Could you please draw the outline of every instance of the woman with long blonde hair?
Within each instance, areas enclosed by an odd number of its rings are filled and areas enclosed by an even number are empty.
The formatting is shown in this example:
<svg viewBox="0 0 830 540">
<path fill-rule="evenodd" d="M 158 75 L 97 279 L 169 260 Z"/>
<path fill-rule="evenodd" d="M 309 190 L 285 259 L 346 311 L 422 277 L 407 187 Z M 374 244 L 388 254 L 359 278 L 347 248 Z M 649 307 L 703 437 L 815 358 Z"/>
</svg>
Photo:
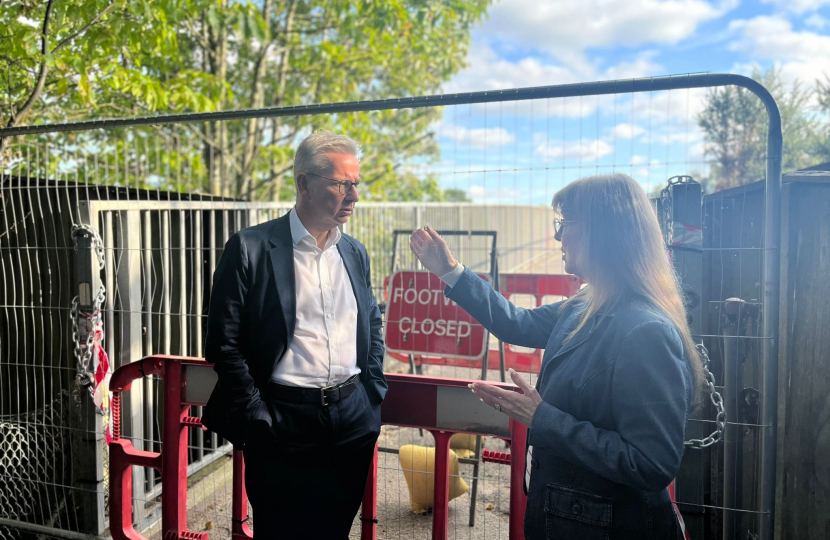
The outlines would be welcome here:
<svg viewBox="0 0 830 540">
<path fill-rule="evenodd" d="M 655 212 L 639 183 L 624 174 L 613 174 L 583 178 L 564 187 L 553 198 L 555 238 L 561 242 L 565 270 L 584 279 L 588 286 L 566 301 L 533 309 L 517 308 L 453 257 L 442 238 L 429 227 L 412 232 L 410 248 L 424 266 L 448 284 L 445 293 L 502 341 L 521 346 L 546 349 L 535 389 L 511 369 L 511 377 L 524 393 L 506 391 L 481 382 L 470 386 L 485 403 L 530 427 L 525 487 L 528 497 L 525 525 L 526 539 L 672 539 L 680 532 L 667 489 L 680 467 L 687 419 L 702 377 L 702 366 L 688 327 L 679 287 L 661 235 Z"/>
</svg>

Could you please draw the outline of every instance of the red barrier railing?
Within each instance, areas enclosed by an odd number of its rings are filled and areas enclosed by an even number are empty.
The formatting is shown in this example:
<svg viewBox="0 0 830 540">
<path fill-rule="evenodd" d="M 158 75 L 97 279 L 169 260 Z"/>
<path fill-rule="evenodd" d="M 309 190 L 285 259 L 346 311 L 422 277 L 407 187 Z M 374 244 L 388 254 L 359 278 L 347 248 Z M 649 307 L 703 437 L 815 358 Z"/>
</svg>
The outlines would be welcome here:
<svg viewBox="0 0 830 540">
<path fill-rule="evenodd" d="M 187 441 L 189 428 L 202 429 L 200 418 L 189 416 L 189 407 L 204 405 L 215 380 L 211 366 L 202 359 L 166 356 L 151 356 L 116 370 L 111 379 L 113 430 L 113 440 L 109 448 L 110 486 L 110 528 L 113 539 L 145 540 L 134 528 L 132 510 L 132 466 L 152 467 L 161 473 L 162 538 L 181 540 L 208 540 L 209 533 L 187 531 Z M 494 435 L 510 442 L 512 453 L 495 455 L 487 461 L 509 463 L 511 469 L 509 535 L 511 539 L 522 539 L 526 498 L 522 490 L 527 430 L 521 423 L 510 420 L 504 428 L 494 425 L 490 430 L 479 414 L 466 426 L 463 417 L 448 415 L 438 407 L 439 396 L 451 395 L 466 400 L 472 395 L 467 388 L 467 380 L 388 374 L 389 391 L 382 407 L 383 424 L 425 429 L 433 435 L 435 442 L 435 460 L 433 524 L 433 539 L 445 540 L 448 533 L 450 437 L 456 433 Z M 164 424 L 162 434 L 162 451 L 158 453 L 138 450 L 121 435 L 121 394 L 130 388 L 132 381 L 152 374 L 164 380 Z M 247 498 L 244 486 L 244 464 L 241 451 L 233 450 L 232 540 L 252 538 L 252 532 L 247 522 Z M 367 480 L 362 509 L 361 540 L 375 540 L 377 529 L 377 451 Z M 188 369 L 200 369 L 200 376 L 185 376 Z M 516 389 L 511 384 L 503 388 Z"/>
<path fill-rule="evenodd" d="M 501 274 L 499 278 L 500 293 L 509 300 L 515 295 L 526 295 L 534 297 L 536 307 L 541 306 L 547 296 L 571 297 L 578 292 L 583 282 L 579 277 L 571 275 L 533 274 Z M 517 348 L 506 343 L 504 348 L 505 362 L 505 370 L 512 368 L 516 371 L 524 373 L 539 373 L 541 365 L 543 350 L 539 349 L 529 350 L 525 348 Z M 422 364 L 472 368 L 481 368 L 481 359 L 474 360 L 425 355 L 414 355 L 414 362 L 417 366 Z M 488 352 L 488 369 L 500 369 L 500 350 L 493 349 Z M 404 363 L 409 363 L 409 355 L 398 353 L 389 353 L 390 356 Z M 388 277 L 384 283 L 384 296 L 388 299 Z"/>
</svg>

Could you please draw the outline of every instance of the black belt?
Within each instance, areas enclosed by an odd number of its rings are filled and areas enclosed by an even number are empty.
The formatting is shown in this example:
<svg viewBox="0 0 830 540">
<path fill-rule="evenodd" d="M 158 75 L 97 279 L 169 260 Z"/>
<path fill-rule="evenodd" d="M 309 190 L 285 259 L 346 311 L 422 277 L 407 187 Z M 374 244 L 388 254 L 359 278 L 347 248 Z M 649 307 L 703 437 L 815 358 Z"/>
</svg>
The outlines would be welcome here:
<svg viewBox="0 0 830 540">
<path fill-rule="evenodd" d="M 298 403 L 318 403 L 325 406 L 335 403 L 347 397 L 356 390 L 359 379 L 358 375 L 355 375 L 340 385 L 321 388 L 306 388 L 287 386 L 269 382 L 264 391 L 265 396 L 271 399 L 295 402 Z"/>
</svg>

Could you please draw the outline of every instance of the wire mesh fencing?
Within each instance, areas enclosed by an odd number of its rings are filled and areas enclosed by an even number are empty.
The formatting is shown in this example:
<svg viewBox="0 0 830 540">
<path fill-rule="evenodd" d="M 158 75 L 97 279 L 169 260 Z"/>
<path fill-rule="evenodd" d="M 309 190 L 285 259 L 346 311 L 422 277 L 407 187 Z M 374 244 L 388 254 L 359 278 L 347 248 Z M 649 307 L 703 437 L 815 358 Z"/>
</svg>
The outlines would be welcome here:
<svg viewBox="0 0 830 540">
<path fill-rule="evenodd" d="M 6 490 L 0 525 L 21 522 L 63 531 L 103 534 L 107 528 L 105 419 L 95 413 L 90 393 L 77 385 L 78 359 L 69 315 L 76 294 L 89 313 L 99 283 L 107 293 L 100 311 L 104 333 L 100 345 L 114 368 L 152 354 L 201 356 L 213 273 L 227 239 L 238 230 L 282 216 L 293 206 L 292 155 L 297 142 L 317 128 L 349 133 L 357 126 L 401 130 L 396 144 L 376 148 L 364 140 L 359 204 L 344 230 L 365 244 L 371 260 L 373 286 L 379 303 L 389 303 L 388 281 L 397 271 L 420 271 L 401 232 L 427 225 L 443 231 L 496 233 L 495 247 L 471 244 L 471 235 L 447 236 L 460 261 L 478 273 L 491 273 L 494 285 L 520 305 L 530 307 L 564 298 L 563 289 L 513 288 L 509 276 L 553 276 L 565 274 L 558 242 L 553 241 L 551 198 L 560 188 L 583 176 L 619 172 L 631 175 L 655 196 L 672 176 L 716 179 L 721 169 L 696 121 L 712 86 L 745 85 L 769 102 L 763 89 L 740 77 L 705 75 L 562 86 L 512 91 L 250 111 L 3 130 L 2 228 L 0 238 L 4 287 L 0 328 L 0 416 L 5 430 L 19 434 L 0 443 L 0 483 L 31 487 Z M 780 170 L 780 128 L 772 102 L 769 153 L 745 159 L 746 181 L 767 181 L 754 206 L 746 205 L 751 189 L 708 196 L 705 202 L 699 300 L 703 314 L 699 336 L 711 351 L 720 387 L 730 364 L 724 337 L 746 344 L 734 354 L 752 354 L 754 369 L 745 379 L 756 391 L 756 412 L 733 403 L 728 425 L 751 432 L 739 453 L 740 469 L 723 469 L 723 446 L 714 447 L 678 480 L 693 538 L 726 538 L 726 526 L 768 539 L 773 485 L 775 337 L 777 333 L 776 202 Z M 507 451 L 500 439 L 487 440 L 459 463 L 458 476 L 470 488 L 451 503 L 451 538 L 504 538 L 505 487 L 510 481 L 501 464 L 480 461 L 481 450 Z M 190 434 L 190 514 L 193 529 L 226 537 L 230 485 L 229 444 L 196 428 Z M 382 436 L 379 532 L 381 538 L 421 538 L 429 534 L 423 516 L 412 512 L 401 447 L 431 447 L 430 436 L 415 429 L 386 426 Z M 133 387 L 124 406 L 123 434 L 139 448 L 160 451 L 162 381 L 147 377 Z M 503 355 L 531 354 L 487 336 L 485 351 L 495 360 L 483 371 L 481 361 L 431 363 L 402 354 L 386 356 L 387 371 L 476 379 L 500 380 L 499 360 Z M 158 530 L 160 481 L 153 469 L 135 470 L 133 512 L 137 527 L 152 537 Z M 100 271 L 88 238 L 73 242 L 73 226 L 92 226 L 101 239 L 103 267 Z M 744 325 L 729 330 L 726 303 L 733 296 L 743 299 L 734 318 Z M 709 429 L 712 412 L 691 421 Z M 53 463 L 27 471 L 24 462 Z M 37 452 L 19 441 L 27 437 L 39 447 Z M 403 202 L 378 202 L 390 193 Z M 694 490 L 681 487 L 694 477 Z M 533 383 L 534 368 L 524 372 Z"/>
</svg>

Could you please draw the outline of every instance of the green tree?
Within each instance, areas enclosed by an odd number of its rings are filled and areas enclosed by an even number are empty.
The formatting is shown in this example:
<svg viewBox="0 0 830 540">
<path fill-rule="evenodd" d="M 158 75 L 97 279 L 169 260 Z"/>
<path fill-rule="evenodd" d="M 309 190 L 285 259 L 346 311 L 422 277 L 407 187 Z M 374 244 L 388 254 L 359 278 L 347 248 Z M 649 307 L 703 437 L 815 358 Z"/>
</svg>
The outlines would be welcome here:
<svg viewBox="0 0 830 540">
<path fill-rule="evenodd" d="M 448 202 L 471 202 L 471 201 L 464 190 L 456 188 L 448 188 L 443 191 L 444 200 Z"/>
<path fill-rule="evenodd" d="M 813 141 L 812 152 L 815 160 L 815 164 L 830 163 L 830 75 L 825 74 L 824 80 L 817 81 L 816 92 L 816 100 L 818 104 L 819 120 L 818 128 L 815 133 Z"/>
<path fill-rule="evenodd" d="M 2 109 L 2 124 L 6 127 L 38 123 L 64 121 L 168 110 L 210 110 L 214 107 L 206 95 L 216 91 L 213 80 L 205 74 L 178 69 L 162 77 L 155 76 L 153 58 L 175 58 L 178 53 L 176 29 L 192 5 L 186 0 L 7 0 L 0 4 L 0 58 Z"/>
<path fill-rule="evenodd" d="M 0 3 L 0 13 L 8 23 L 0 37 L 0 70 L 14 74 L 5 94 L 4 125 L 137 115 L 162 112 L 229 110 L 396 97 L 433 93 L 463 65 L 471 30 L 485 14 L 489 0 L 189 0 L 51 0 L 43 1 L 19 0 Z M 363 144 L 362 170 L 369 198 L 406 200 L 443 198 L 435 180 L 406 173 L 408 161 L 438 159 L 438 146 L 428 126 L 441 116 L 440 108 L 214 122 L 169 128 L 134 129 L 121 137 L 92 132 L 80 138 L 91 147 L 110 149 L 112 156 L 126 156 L 128 146 L 144 149 L 125 170 L 146 171 L 134 184 L 257 200 L 283 199 L 292 195 L 291 159 L 298 137 L 315 129 L 331 129 L 348 134 Z M 148 175 L 147 163 L 167 163 L 171 170 L 187 169 L 186 175 Z"/>
<path fill-rule="evenodd" d="M 705 108 L 697 120 L 704 133 L 706 157 L 711 160 L 709 173 L 701 178 L 708 191 L 725 189 L 764 179 L 766 175 L 767 114 L 761 101 L 753 94 L 743 89 L 729 86 L 710 91 Z M 771 69 L 763 73 L 755 72 L 752 77 L 766 87 L 777 102 L 781 116 L 783 140 L 782 171 L 786 172 L 815 164 L 816 134 L 822 125 L 810 103 L 815 93 L 797 81 L 788 86 L 782 81 L 778 72 Z"/>
</svg>

